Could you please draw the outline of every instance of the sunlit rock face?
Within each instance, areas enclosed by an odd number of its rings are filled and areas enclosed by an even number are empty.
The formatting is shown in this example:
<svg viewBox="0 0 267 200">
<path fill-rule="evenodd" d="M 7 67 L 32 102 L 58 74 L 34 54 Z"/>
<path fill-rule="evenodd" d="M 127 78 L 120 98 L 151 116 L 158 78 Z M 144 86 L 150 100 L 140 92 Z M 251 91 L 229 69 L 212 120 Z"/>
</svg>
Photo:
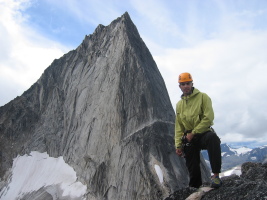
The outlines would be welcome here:
<svg viewBox="0 0 267 200">
<path fill-rule="evenodd" d="M 77 180 L 87 187 L 83 199 L 159 199 L 180 188 L 185 187 L 188 183 L 188 175 L 185 165 L 184 159 L 175 155 L 173 135 L 175 114 L 173 109 L 162 77 L 149 51 L 127 13 L 120 17 L 107 26 L 99 25 L 93 34 L 85 37 L 81 45 L 53 62 L 44 72 L 40 79 L 28 90 L 21 96 L 0 108 L 0 155 L 1 163 L 0 172 L 2 185 L 7 185 L 13 160 L 17 155 L 28 154 L 33 151 L 46 152 L 53 158 L 63 156 L 64 161 L 70 165 L 77 174 Z M 49 191 L 44 187 L 33 193 L 47 196 L 52 186 Z M 208 181 L 209 173 L 203 163 L 203 179 Z"/>
</svg>

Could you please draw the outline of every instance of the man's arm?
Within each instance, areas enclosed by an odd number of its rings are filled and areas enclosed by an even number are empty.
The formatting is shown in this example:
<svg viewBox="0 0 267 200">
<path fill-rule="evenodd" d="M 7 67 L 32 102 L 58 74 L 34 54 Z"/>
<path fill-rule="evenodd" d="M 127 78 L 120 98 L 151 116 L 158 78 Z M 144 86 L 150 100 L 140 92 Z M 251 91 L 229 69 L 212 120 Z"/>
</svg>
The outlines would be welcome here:
<svg viewBox="0 0 267 200">
<path fill-rule="evenodd" d="M 182 141 L 181 139 L 183 135 L 184 129 L 184 127 L 181 121 L 178 111 L 178 104 L 177 102 L 176 109 L 176 113 L 175 128 L 175 147 L 178 148 L 182 148 Z"/>
</svg>

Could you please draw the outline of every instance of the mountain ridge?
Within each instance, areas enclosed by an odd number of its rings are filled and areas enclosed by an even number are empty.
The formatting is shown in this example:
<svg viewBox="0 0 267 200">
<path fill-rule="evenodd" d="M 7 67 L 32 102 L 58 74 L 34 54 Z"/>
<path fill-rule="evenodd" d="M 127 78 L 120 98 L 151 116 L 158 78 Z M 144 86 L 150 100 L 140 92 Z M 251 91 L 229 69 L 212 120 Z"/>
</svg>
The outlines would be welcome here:
<svg viewBox="0 0 267 200">
<path fill-rule="evenodd" d="M 251 148 L 243 147 L 235 148 L 225 143 L 223 143 L 222 145 L 221 143 L 222 165 L 222 172 L 226 171 L 235 167 L 240 166 L 244 163 L 246 162 L 263 163 L 267 162 L 267 145 L 265 145 L 261 147 Z M 207 163 L 209 163 L 209 158 L 206 150 L 201 152 L 203 153 L 202 154 Z"/>
</svg>

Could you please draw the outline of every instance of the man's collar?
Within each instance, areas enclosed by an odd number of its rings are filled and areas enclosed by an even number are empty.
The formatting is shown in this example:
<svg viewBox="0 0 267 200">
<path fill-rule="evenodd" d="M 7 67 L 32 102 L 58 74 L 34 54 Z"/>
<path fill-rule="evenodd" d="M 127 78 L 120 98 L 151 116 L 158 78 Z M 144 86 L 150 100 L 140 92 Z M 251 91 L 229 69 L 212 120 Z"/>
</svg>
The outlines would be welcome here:
<svg viewBox="0 0 267 200">
<path fill-rule="evenodd" d="M 185 97 L 183 93 L 181 96 L 181 98 L 186 97 L 188 97 L 192 95 L 194 91 L 194 87 L 192 87 L 191 93 L 188 95 L 186 96 Z"/>
</svg>

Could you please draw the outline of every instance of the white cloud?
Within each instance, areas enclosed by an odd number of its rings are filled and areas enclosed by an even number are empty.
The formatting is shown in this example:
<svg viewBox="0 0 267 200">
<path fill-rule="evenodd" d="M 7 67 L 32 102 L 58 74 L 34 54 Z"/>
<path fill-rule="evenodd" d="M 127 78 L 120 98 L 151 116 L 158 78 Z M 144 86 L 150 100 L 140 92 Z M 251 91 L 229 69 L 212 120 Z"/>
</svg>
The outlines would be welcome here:
<svg viewBox="0 0 267 200">
<path fill-rule="evenodd" d="M 252 138 L 249 138 L 240 133 L 228 132 L 230 133 L 225 134 L 223 138 L 224 142 L 222 143 L 228 143 L 243 142 L 251 142 L 256 140 Z"/>
<path fill-rule="evenodd" d="M 57 43 L 46 39 L 41 36 L 29 27 L 26 26 L 26 22 L 28 17 L 21 14 L 21 11 L 25 9 L 30 5 L 31 1 L 24 0 L 20 1 L 5 0 L 0 2 L 0 21 L 1 47 L 5 47 L 0 49 L 0 68 L 1 72 L 0 77 L 1 96 L 0 105 L 4 104 L 11 100 L 10 96 L 6 96 L 5 93 L 10 92 L 5 90 L 9 87 L 14 89 L 12 91 L 16 91 L 12 98 L 23 93 L 22 92 L 29 88 L 41 75 L 45 68 L 47 68 L 55 58 L 62 56 L 64 51 L 67 51 L 65 47 L 61 46 Z"/>
</svg>

